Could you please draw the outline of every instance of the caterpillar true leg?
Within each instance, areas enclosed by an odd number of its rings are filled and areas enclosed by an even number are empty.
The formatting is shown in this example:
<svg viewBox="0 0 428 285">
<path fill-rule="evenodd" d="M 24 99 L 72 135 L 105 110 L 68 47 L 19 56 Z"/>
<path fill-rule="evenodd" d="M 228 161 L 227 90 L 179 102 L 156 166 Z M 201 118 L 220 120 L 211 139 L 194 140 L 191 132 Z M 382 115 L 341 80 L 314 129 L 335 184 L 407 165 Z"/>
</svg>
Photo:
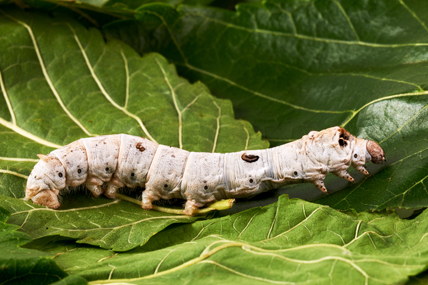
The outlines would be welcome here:
<svg viewBox="0 0 428 285">
<path fill-rule="evenodd" d="M 126 186 L 132 188 L 145 186 L 141 205 L 145 209 L 152 209 L 152 202 L 162 199 L 181 198 L 187 200 L 184 213 L 191 216 L 196 209 L 212 202 L 227 198 L 251 197 L 265 191 L 294 183 L 310 182 L 327 194 L 324 179 L 328 173 L 332 173 L 351 182 L 355 181 L 347 171 L 350 166 L 367 175 L 369 174 L 364 166 L 367 162 L 380 163 L 386 161 L 384 152 L 377 142 L 356 138 L 340 126 L 318 131 L 313 131 L 299 140 L 270 149 L 245 151 L 225 154 L 189 152 L 181 149 L 157 144 L 142 138 L 121 134 L 82 139 L 54 151 L 47 155 L 39 155 L 40 159 L 29 176 L 26 189 L 26 199 L 32 199 L 34 203 L 54 208 L 60 207 L 57 197 L 60 191 L 68 186 L 76 186 L 86 183 L 87 188 L 96 196 L 102 193 L 102 184 L 107 184 L 104 195 L 113 199 L 118 188 Z"/>
<path fill-rule="evenodd" d="M 328 193 L 327 189 L 324 184 L 324 181 L 322 180 L 316 180 L 318 181 L 314 181 L 313 183 L 318 189 L 322 191 L 322 192 L 327 194 Z"/>
</svg>

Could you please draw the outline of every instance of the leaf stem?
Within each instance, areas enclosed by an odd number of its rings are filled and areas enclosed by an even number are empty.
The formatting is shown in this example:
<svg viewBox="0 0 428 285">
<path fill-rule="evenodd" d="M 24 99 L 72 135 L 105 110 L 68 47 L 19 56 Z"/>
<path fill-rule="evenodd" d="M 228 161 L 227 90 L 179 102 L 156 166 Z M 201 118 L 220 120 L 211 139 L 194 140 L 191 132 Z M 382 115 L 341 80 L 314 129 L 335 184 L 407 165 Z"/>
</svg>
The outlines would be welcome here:
<svg viewBox="0 0 428 285">
<path fill-rule="evenodd" d="M 228 199 L 224 200 L 221 200 L 213 203 L 207 206 L 206 208 L 200 209 L 195 210 L 194 214 L 197 215 L 202 215 L 210 212 L 216 210 L 225 210 L 230 209 L 233 205 L 235 199 Z M 183 210 L 181 209 L 176 209 L 153 205 L 153 209 L 157 211 L 158 211 L 171 214 L 183 215 Z M 116 193 L 116 198 L 121 200 L 125 200 L 127 201 L 141 206 L 142 202 L 141 201 L 122 194 Z"/>
</svg>

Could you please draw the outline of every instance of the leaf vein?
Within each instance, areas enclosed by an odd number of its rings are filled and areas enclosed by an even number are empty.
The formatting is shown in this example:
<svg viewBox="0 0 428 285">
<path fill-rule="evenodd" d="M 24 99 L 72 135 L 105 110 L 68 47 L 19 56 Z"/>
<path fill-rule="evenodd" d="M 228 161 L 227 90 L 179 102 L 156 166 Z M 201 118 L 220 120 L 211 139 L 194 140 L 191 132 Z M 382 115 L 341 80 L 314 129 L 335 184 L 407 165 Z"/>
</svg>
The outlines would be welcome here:
<svg viewBox="0 0 428 285">
<path fill-rule="evenodd" d="M 74 117 L 64 104 L 54 85 L 51 80 L 41 54 L 37 41 L 33 32 L 32 28 L 24 22 L 21 21 L 7 14 L 3 11 L 0 11 L 3 15 L 15 22 L 23 26 L 27 31 L 30 37 L 40 65 L 43 74 L 52 92 L 56 98 L 61 107 L 64 111 L 88 136 L 97 136 L 90 133 L 81 123 L 81 122 Z"/>
<path fill-rule="evenodd" d="M 179 109 L 175 90 L 172 86 L 167 76 L 166 72 L 157 59 L 155 59 L 157 64 L 163 75 L 164 79 L 168 86 L 169 87 L 173 102 L 175 108 L 178 115 L 179 127 L 178 133 L 179 137 L 179 148 L 181 149 L 183 148 L 182 135 L 182 111 Z"/>
<path fill-rule="evenodd" d="M 0 88 L 2 92 L 11 116 L 13 126 L 14 125 L 16 125 L 16 118 L 12 107 L 11 104 L 8 94 L 5 87 L 3 79 L 2 73 L 0 70 Z"/>
<path fill-rule="evenodd" d="M 68 23 L 66 23 L 72 33 L 77 44 L 80 50 L 90 72 L 92 77 L 98 86 L 101 92 L 108 101 L 115 107 L 120 110 L 127 115 L 137 121 L 141 128 L 148 138 L 154 142 L 156 142 L 156 141 L 150 134 L 141 119 L 127 110 L 123 107 L 117 104 L 111 97 L 104 88 L 98 77 L 95 73 L 94 69 L 90 62 L 88 57 L 83 47 L 77 34 L 72 26 Z"/>
</svg>

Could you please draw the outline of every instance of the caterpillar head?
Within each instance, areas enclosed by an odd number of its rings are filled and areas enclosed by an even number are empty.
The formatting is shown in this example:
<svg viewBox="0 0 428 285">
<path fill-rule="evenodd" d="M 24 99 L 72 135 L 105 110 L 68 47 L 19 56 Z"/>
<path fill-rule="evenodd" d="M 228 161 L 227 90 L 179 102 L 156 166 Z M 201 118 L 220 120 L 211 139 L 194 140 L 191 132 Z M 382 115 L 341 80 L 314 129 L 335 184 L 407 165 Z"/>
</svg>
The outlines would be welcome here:
<svg viewBox="0 0 428 285">
<path fill-rule="evenodd" d="M 66 175 L 65 170 L 59 159 L 53 156 L 47 156 L 39 154 L 40 161 L 36 164 L 27 181 L 25 200 L 32 199 L 33 203 L 56 209 L 60 206 L 57 196 L 59 193 L 59 189 L 63 189 L 66 185 Z"/>
<path fill-rule="evenodd" d="M 377 143 L 373 141 L 367 141 L 367 145 L 366 147 L 367 151 L 370 155 L 371 156 L 371 160 L 373 163 L 380 164 L 384 162 L 386 160 L 384 151 L 383 150 L 378 143 Z"/>
<path fill-rule="evenodd" d="M 364 164 L 370 161 L 377 164 L 383 163 L 386 159 L 385 158 L 385 154 L 382 148 L 375 142 L 357 138 L 353 153 L 352 154 L 352 159 L 351 163 L 354 168 L 359 171 L 366 175 L 370 175 L 364 166 Z"/>
</svg>

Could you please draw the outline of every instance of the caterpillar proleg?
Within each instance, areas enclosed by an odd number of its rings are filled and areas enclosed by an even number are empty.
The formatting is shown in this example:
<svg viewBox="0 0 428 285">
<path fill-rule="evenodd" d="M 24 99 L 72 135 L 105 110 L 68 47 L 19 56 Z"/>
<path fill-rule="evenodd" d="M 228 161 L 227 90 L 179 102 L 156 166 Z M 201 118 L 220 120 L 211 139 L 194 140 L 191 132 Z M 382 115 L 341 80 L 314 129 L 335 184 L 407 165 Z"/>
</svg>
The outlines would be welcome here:
<svg viewBox="0 0 428 285">
<path fill-rule="evenodd" d="M 341 127 L 333 127 L 319 132 L 313 131 L 298 140 L 273 148 L 261 150 L 249 150 L 226 154 L 213 153 L 189 152 L 184 150 L 155 143 L 144 138 L 123 134 L 101 136 L 92 138 L 84 138 L 44 155 L 39 154 L 40 161 L 36 164 L 27 181 L 25 200 L 31 199 L 35 203 L 55 209 L 61 207 L 57 196 L 61 190 L 68 186 L 77 186 L 84 183 L 95 197 L 103 193 L 110 198 L 115 198 L 116 189 L 126 186 L 132 188 L 145 186 L 142 198 L 142 208 L 152 209 L 152 202 L 162 199 L 181 198 L 186 200 L 184 213 L 191 216 L 195 210 L 209 203 L 227 198 L 251 197 L 265 191 L 294 183 L 311 182 L 323 192 L 328 193 L 323 181 L 329 172 L 353 182 L 354 180 L 346 170 L 351 166 L 368 176 L 369 173 L 364 166 L 366 162 L 381 163 L 386 160 L 384 152 L 376 142 L 357 138 Z"/>
</svg>

